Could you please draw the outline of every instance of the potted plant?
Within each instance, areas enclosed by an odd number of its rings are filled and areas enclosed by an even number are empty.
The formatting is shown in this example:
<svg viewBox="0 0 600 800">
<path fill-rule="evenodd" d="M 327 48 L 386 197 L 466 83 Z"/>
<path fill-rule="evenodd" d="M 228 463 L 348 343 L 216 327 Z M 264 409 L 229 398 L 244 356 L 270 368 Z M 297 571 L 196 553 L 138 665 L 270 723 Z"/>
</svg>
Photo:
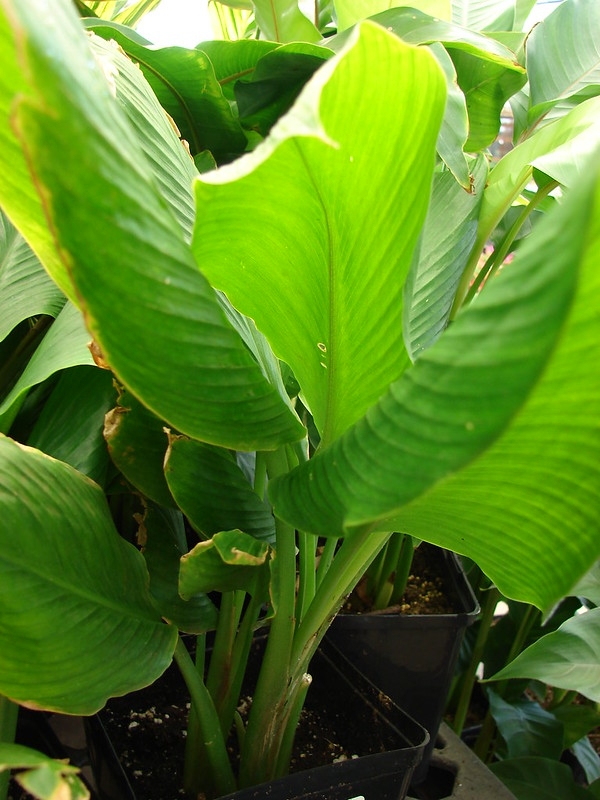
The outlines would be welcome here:
<svg viewBox="0 0 600 800">
<path fill-rule="evenodd" d="M 2 67 L 0 144 L 7 169 L 0 178 L 0 203 L 67 298 L 65 325 L 42 339 L 65 373 L 52 383 L 48 357 L 11 380 L 2 407 L 6 436 L 0 438 L 2 606 L 0 681 L 5 721 L 18 703 L 90 715 L 111 697 L 150 683 L 176 658 L 192 694 L 187 789 L 198 793 L 198 764 L 213 797 L 284 774 L 314 654 L 335 612 L 396 529 L 472 557 L 505 594 L 546 608 L 569 590 L 597 556 L 597 426 L 580 408 L 597 402 L 598 319 L 594 314 L 598 174 L 594 159 L 574 155 L 598 140 L 598 104 L 588 88 L 569 96 L 573 109 L 561 108 L 565 93 L 492 38 L 401 8 L 320 45 L 254 43 L 165 54 L 159 70 L 149 48 L 137 60 L 179 96 L 190 130 L 198 132 L 196 113 L 171 67 L 178 62 L 223 82 L 250 60 L 256 78 L 241 93 L 258 99 L 243 126 L 223 88 L 199 114 L 232 135 L 219 169 L 200 175 L 142 74 L 115 44 L 85 35 L 69 3 L 56 1 L 47 20 L 42 2 L 1 0 Z M 100 373 L 120 393 L 104 431 L 118 474 L 109 466 L 92 482 L 98 448 L 75 454 L 64 444 L 79 436 L 63 412 L 85 397 L 88 421 L 104 410 L 107 395 L 88 388 Z M 225 746 L 254 629 L 269 622 L 269 636 L 249 720 L 242 728 L 240 771 L 235 775 Z M 494 138 L 503 101 L 520 90 L 529 74 L 531 98 L 523 142 L 489 172 L 482 151 Z M 276 124 L 299 90 L 293 69 L 288 92 L 264 95 L 273 73 L 290 66 L 290 55 L 314 76 Z M 280 39 L 319 39 L 290 2 L 275 18 Z M 495 276 L 534 211 L 548 211 L 510 265 Z M 494 257 L 478 272 L 481 253 L 491 234 L 513 214 Z M 205 680 L 203 634 L 216 625 L 216 641 Z M 195 665 L 178 634 L 181 630 L 200 635 Z M 135 534 L 143 552 L 128 540 L 129 505 L 137 499 Z M 203 170 L 209 161 L 198 133 L 191 153 Z M 532 549 L 561 554 L 561 562 L 526 559 Z M 28 413 L 43 406 L 47 428 L 37 430 Z M 27 396 L 38 367 L 45 377 L 39 395 Z M 80 349 L 89 336 L 101 371 Z M 250 149 L 261 131 L 268 134 L 257 148 L 236 160 L 236 149 Z M 560 204 L 550 194 L 559 185 L 566 195 Z M 358 15 L 339 9 L 348 27 Z"/>
</svg>

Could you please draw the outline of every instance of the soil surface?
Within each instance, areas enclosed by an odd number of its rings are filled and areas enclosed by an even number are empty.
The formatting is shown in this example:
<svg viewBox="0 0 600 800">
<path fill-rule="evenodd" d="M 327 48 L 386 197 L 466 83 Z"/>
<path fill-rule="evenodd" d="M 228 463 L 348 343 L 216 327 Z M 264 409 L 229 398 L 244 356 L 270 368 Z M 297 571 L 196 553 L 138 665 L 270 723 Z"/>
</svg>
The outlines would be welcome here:
<svg viewBox="0 0 600 800">
<path fill-rule="evenodd" d="M 383 610 L 382 612 L 372 611 L 363 583 L 359 584 L 355 592 L 350 596 L 342 609 L 342 613 L 371 613 L 434 614 L 445 614 L 454 613 L 458 610 L 453 588 L 446 581 L 440 552 L 426 543 L 423 543 L 415 549 L 411 569 L 403 596 L 399 604 Z"/>
</svg>

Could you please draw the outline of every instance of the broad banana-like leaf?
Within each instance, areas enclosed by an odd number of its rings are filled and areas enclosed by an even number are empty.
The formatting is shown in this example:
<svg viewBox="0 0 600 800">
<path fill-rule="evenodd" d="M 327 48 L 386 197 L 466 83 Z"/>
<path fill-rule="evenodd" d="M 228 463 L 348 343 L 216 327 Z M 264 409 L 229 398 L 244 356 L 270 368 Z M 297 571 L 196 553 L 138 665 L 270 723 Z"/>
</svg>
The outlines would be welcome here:
<svg viewBox="0 0 600 800">
<path fill-rule="evenodd" d="M 525 25 L 530 14 L 537 2 L 537 0 L 515 0 L 515 8 L 514 31 L 522 31 L 529 32 L 525 30 Z M 481 1 L 485 2 L 488 0 L 483 0 Z"/>
<path fill-rule="evenodd" d="M 107 413 L 104 422 L 104 435 L 112 460 L 128 481 L 148 498 L 163 506 L 170 507 L 176 506 L 167 485 L 164 473 L 164 462 L 168 444 L 168 440 L 164 422 L 153 414 L 125 389 L 119 393 L 118 404 Z"/>
<path fill-rule="evenodd" d="M 14 103 L 13 120 L 45 204 L 44 208 L 62 260 L 76 285 L 88 325 L 109 364 L 125 385 L 160 417 L 179 430 L 201 439 L 241 449 L 268 449 L 302 437 L 304 430 L 285 398 L 268 381 L 234 329 L 228 323 L 213 290 L 196 268 L 182 231 L 156 184 L 155 176 L 131 126 L 112 94 L 110 79 L 95 61 L 79 22 L 67 0 L 57 3 L 49 26 L 41 0 L 18 3 L 5 0 L 21 48 L 11 67 L 13 73 L 21 70 L 29 77 Z"/>
<path fill-rule="evenodd" d="M 338 30 L 342 31 L 359 22 L 398 5 L 394 0 L 335 0 L 334 4 L 338 23 Z M 451 0 L 411 0 L 410 7 L 434 17 L 444 20 L 450 20 L 452 13 Z"/>
<path fill-rule="evenodd" d="M 527 63 L 531 105 L 528 121 L 530 126 L 543 115 L 549 120 L 562 115 L 583 99 L 600 94 L 600 5 L 594 0 L 566 0 L 545 19 L 534 27 L 527 41 Z"/>
<path fill-rule="evenodd" d="M 56 249 L 52 233 L 48 226 L 42 200 L 39 196 L 15 127 L 14 106 L 15 97 L 27 91 L 27 78 L 22 58 L 22 37 L 16 28 L 10 28 L 15 19 L 7 2 L 0 4 L 0 153 L 3 164 L 11 166 L 0 170 L 0 204 L 31 246 L 40 260 L 49 271 L 60 288 L 72 301 L 77 302 L 76 293 L 60 256 Z M 45 23 L 47 29 L 50 23 L 46 18 Z"/>
<path fill-rule="evenodd" d="M 434 343 L 446 327 L 466 259 L 473 246 L 477 234 L 478 216 L 488 172 L 486 159 L 482 155 L 474 165 L 472 190 L 469 194 L 457 183 L 449 171 L 435 174 L 430 205 L 422 233 L 419 254 L 412 267 L 405 291 L 405 337 L 413 360 Z"/>
<path fill-rule="evenodd" d="M 152 683 L 169 665 L 176 644 L 177 630 L 161 621 L 148 592 L 148 575 L 142 555 L 117 534 L 103 492 L 98 486 L 66 464 L 0 436 L 0 605 L 3 613 L 0 628 L 0 693 L 21 704 L 75 714 L 90 714 L 102 707 L 110 696 L 124 694 Z"/>
<path fill-rule="evenodd" d="M 276 513 L 303 530 L 324 535 L 342 535 L 346 530 L 368 526 L 376 530 L 399 530 L 472 557 L 505 595 L 547 608 L 566 595 L 599 555 L 600 469 L 600 426 L 596 410 L 600 404 L 600 323 L 596 308 L 600 277 L 596 267 L 600 243 L 600 185 L 597 162 L 592 160 L 584 183 L 538 225 L 511 265 L 503 270 L 369 412 L 339 440 L 288 475 L 271 483 L 270 490 Z"/>
<path fill-rule="evenodd" d="M 189 240 L 193 226 L 194 212 L 191 184 L 197 172 L 189 153 L 182 144 L 175 129 L 142 72 L 114 41 L 106 41 L 95 35 L 88 34 L 89 45 L 109 83 L 110 89 L 133 130 L 136 139 L 149 165 L 162 195 L 178 223 L 185 239 Z"/>
<path fill-rule="evenodd" d="M 266 135 L 276 120 L 291 107 L 297 96 L 307 81 L 322 64 L 333 55 L 332 50 L 320 45 L 313 45 L 300 42 L 284 45 L 264 55 L 257 63 L 250 76 L 241 78 L 235 85 L 235 96 L 240 117 L 246 127 Z"/>
<path fill-rule="evenodd" d="M 495 138 L 499 128 L 501 111 L 505 103 L 526 81 L 525 69 L 519 64 L 516 55 L 500 42 L 488 36 L 424 14 L 411 8 L 399 7 L 376 14 L 372 20 L 393 31 L 405 41 L 415 44 L 442 43 L 450 55 L 457 73 L 458 84 L 465 97 L 469 118 L 469 135 L 465 148 L 470 151 L 476 151 L 490 144 Z M 328 41 L 328 45 L 335 48 L 336 42 L 343 41 L 346 36 L 343 32 L 340 36 Z"/>
<path fill-rule="evenodd" d="M 542 637 L 517 656 L 511 663 L 490 678 L 491 681 L 518 678 L 525 678 L 539 680 L 556 687 L 578 692 L 595 702 L 600 702 L 600 608 L 596 608 L 585 613 L 572 617 L 560 626 L 559 629 Z"/>
<path fill-rule="evenodd" d="M 269 138 L 250 155 L 217 171 L 201 176 L 195 184 L 198 214 L 192 247 L 201 270 L 265 334 L 277 356 L 291 367 L 324 441 L 331 441 L 364 413 L 409 363 L 402 335 L 402 291 L 429 200 L 436 142 L 445 102 L 445 80 L 433 56 L 426 49 L 409 46 L 374 23 L 364 23 L 354 32 L 347 48 L 323 66 L 305 88 L 293 109 L 274 127 Z"/>
<path fill-rule="evenodd" d="M 252 0 L 256 23 L 264 37 L 268 40 L 281 43 L 296 41 L 317 42 L 321 40 L 321 35 L 315 26 L 303 13 L 300 9 L 298 0 Z"/>
<path fill-rule="evenodd" d="M 92 366 L 78 366 L 64 371 L 37 419 L 27 444 L 70 465 L 102 486 L 104 486 L 110 459 L 102 433 L 104 416 L 114 404 L 116 395 L 111 372 Z"/>
<path fill-rule="evenodd" d="M 183 139 L 188 142 L 192 155 L 208 149 L 218 161 L 230 159 L 246 150 L 247 139 L 240 124 L 224 94 L 208 56 L 202 50 L 177 47 L 155 49 L 142 45 L 127 33 L 111 25 L 105 23 L 98 25 L 88 24 L 98 35 L 107 40 L 114 39 L 141 70 L 163 107 L 175 121 Z"/>
<path fill-rule="evenodd" d="M 270 568 L 270 548 L 268 544 L 238 530 L 218 532 L 210 539 L 197 545 L 181 559 L 179 589 L 181 596 L 185 599 L 199 592 L 219 591 L 224 592 L 241 589 L 253 595 L 256 591 L 266 593 Z"/>
<path fill-rule="evenodd" d="M 157 607 L 164 619 L 173 624 L 181 631 L 199 634 L 215 628 L 218 620 L 218 612 L 209 597 L 204 593 L 191 592 L 189 597 L 185 600 L 178 594 L 178 584 L 181 558 L 188 550 L 184 525 L 181 513 L 149 503 L 140 522 L 138 535 L 150 577 L 150 591 Z"/>
<path fill-rule="evenodd" d="M 4 213 L 0 210 L 0 341 L 4 339 L 18 323 L 28 318 L 43 314 L 56 317 L 65 303 L 65 297 L 45 271 L 36 256 L 20 234 L 10 222 Z"/>
<path fill-rule="evenodd" d="M 179 436 L 171 436 L 165 464 L 165 476 L 172 495 L 195 529 L 207 538 L 220 531 L 238 529 L 259 539 L 273 542 L 275 537 L 275 522 L 269 505 L 257 495 L 231 452 Z"/>
<path fill-rule="evenodd" d="M 226 98 L 230 101 L 235 101 L 234 87 L 237 80 L 242 76 L 249 78 L 264 55 L 268 54 L 280 46 L 276 42 L 254 39 L 242 39 L 235 41 L 213 40 L 199 43 L 198 48 L 208 56 L 213 66 L 216 78 L 219 83 Z"/>
<path fill-rule="evenodd" d="M 13 388 L 0 404 L 0 430 L 7 430 L 29 390 L 61 370 L 75 366 L 95 364 L 89 349 L 90 337 L 85 328 L 81 314 L 77 308 L 68 302 L 60 312 L 39 344 Z"/>
<path fill-rule="evenodd" d="M 498 135 L 502 110 L 509 99 L 524 85 L 526 78 L 524 69 L 518 64 L 515 55 L 513 65 L 509 68 L 490 60 L 474 59 L 472 55 L 459 48 L 449 48 L 457 74 L 458 83 L 465 95 L 469 119 L 469 137 L 465 145 L 465 151 L 476 152 L 492 144 Z"/>
<path fill-rule="evenodd" d="M 458 85 L 456 72 L 451 58 L 441 43 L 433 43 L 429 46 L 443 70 L 447 80 L 447 94 L 446 107 L 437 142 L 437 150 L 439 155 L 464 190 L 471 190 L 471 177 L 468 161 L 463 151 L 468 137 L 468 127 L 469 123 L 465 97 Z"/>
<path fill-rule="evenodd" d="M 499 30 L 503 31 L 512 30 L 515 16 L 515 0 L 452 0 L 452 22 L 475 31 L 494 30 Z M 530 0 L 532 6 L 536 0 Z"/>
</svg>

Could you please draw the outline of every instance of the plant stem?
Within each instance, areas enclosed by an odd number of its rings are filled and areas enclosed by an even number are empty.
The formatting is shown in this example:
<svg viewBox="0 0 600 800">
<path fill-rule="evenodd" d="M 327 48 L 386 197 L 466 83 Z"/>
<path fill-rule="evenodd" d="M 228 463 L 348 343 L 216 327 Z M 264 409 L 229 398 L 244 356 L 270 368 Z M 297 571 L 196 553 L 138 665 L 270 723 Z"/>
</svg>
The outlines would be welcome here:
<svg viewBox="0 0 600 800">
<path fill-rule="evenodd" d="M 482 659 L 485 647 L 494 617 L 495 609 L 500 598 L 500 594 L 496 587 L 491 587 L 485 594 L 485 598 L 482 605 L 482 611 L 477 635 L 469 663 L 462 680 L 462 684 L 453 724 L 454 731 L 460 736 L 462 732 L 470 703 L 478 666 Z"/>
<path fill-rule="evenodd" d="M 553 710 L 561 706 L 566 706 L 571 705 L 576 698 L 578 693 L 573 690 L 559 689 L 554 686 L 552 691 L 553 697 L 551 702 L 548 706 L 548 710 Z"/>
<path fill-rule="evenodd" d="M 339 539 L 332 537 L 326 540 L 323 550 L 320 556 L 319 563 L 317 569 L 317 587 L 321 584 L 325 575 L 326 575 L 333 558 L 338 547 Z"/>
<path fill-rule="evenodd" d="M 305 700 L 313 678 L 307 673 L 303 673 L 294 702 L 290 709 L 289 716 L 289 720 L 283 733 L 283 737 L 279 747 L 279 753 L 275 771 L 275 775 L 282 776 L 288 773 L 296 731 Z"/>
<path fill-rule="evenodd" d="M 235 791 L 236 784 L 220 725 L 219 719 L 211 697 L 202 678 L 199 674 L 181 638 L 178 638 L 174 656 L 190 694 L 197 715 L 199 728 L 203 743 L 203 749 L 210 767 L 210 776 L 202 775 L 203 789 L 207 797 L 223 795 Z M 200 786 L 186 786 L 186 791 L 195 798 L 199 794 Z"/>
<path fill-rule="evenodd" d="M 298 532 L 299 564 L 299 581 L 297 607 L 297 625 L 301 621 L 314 596 L 316 589 L 316 550 L 318 541 L 317 537 L 310 533 Z"/>
<path fill-rule="evenodd" d="M 259 617 L 262 605 L 262 598 L 258 595 L 250 597 L 236 636 L 231 653 L 230 661 L 228 666 L 230 674 L 227 693 L 220 700 L 217 708 L 224 736 L 230 730 L 239 700 L 248 659 L 254 635 L 255 626 Z"/>
<path fill-rule="evenodd" d="M 485 280 L 499 270 L 508 255 L 516 237 L 528 217 L 540 204 L 559 184 L 555 181 L 551 181 L 538 190 L 530 202 L 524 206 L 497 249 L 492 253 L 479 273 L 474 279 L 465 297 L 465 304 L 470 303 L 476 295 Z"/>
<path fill-rule="evenodd" d="M 256 454 L 254 478 L 254 490 L 259 497 L 264 500 L 266 489 L 266 476 L 267 478 L 265 455 L 261 452 L 257 452 Z"/>
<path fill-rule="evenodd" d="M 207 688 L 210 693 L 216 708 L 219 709 L 223 697 L 227 695 L 231 678 L 231 655 L 245 594 L 243 591 L 222 592 L 215 638 L 206 683 Z M 223 730 L 225 736 L 227 731 Z"/>
<path fill-rule="evenodd" d="M 398 565 L 403 549 L 404 535 L 400 533 L 393 533 L 383 551 L 381 552 L 385 554 L 379 579 L 379 584 L 377 593 L 375 599 L 374 608 L 380 610 L 387 608 L 391 603 L 396 577 Z M 410 561 L 407 567 L 410 568 Z"/>
<path fill-rule="evenodd" d="M 343 540 L 318 588 L 313 601 L 305 617 L 296 632 L 292 654 L 292 664 L 308 664 L 331 621 L 341 606 L 343 601 L 362 576 L 389 539 L 391 533 L 371 532 L 367 527 L 348 534 Z"/>
<path fill-rule="evenodd" d="M 4 696 L 0 694 L 0 742 L 9 743 L 14 742 L 16 730 L 19 707 L 18 705 Z M 8 788 L 10 777 L 10 770 L 0 771 L 0 800 L 6 800 L 8 793 Z"/>
<path fill-rule="evenodd" d="M 480 256 L 493 231 L 513 203 L 520 195 L 531 178 L 531 174 L 528 171 L 519 184 L 513 183 L 503 200 L 503 203 L 498 205 L 494 216 L 486 219 L 486 227 L 478 230 L 477 237 L 466 263 L 454 300 L 450 314 L 450 320 L 452 321 L 465 303 Z M 529 214 L 539 202 L 557 186 L 548 184 L 550 188 L 544 187 L 538 192 L 546 191 L 537 201 L 535 197 L 527 207 Z"/>
<path fill-rule="evenodd" d="M 390 604 L 395 605 L 399 603 L 404 593 L 414 558 L 414 553 L 415 549 L 413 539 L 410 535 L 404 534 L 397 534 L 402 537 L 400 554 L 396 564 L 396 573 L 395 575 L 392 594 L 390 598 Z"/>
<path fill-rule="evenodd" d="M 244 740 L 240 764 L 240 786 L 255 785 L 271 778 L 275 773 L 278 757 L 278 752 L 298 687 L 291 686 L 290 656 L 295 626 L 296 592 L 296 540 L 294 528 L 276 517 L 276 553 L 273 562 L 273 580 L 278 601 L 273 617 Z M 284 474 L 289 470 L 287 458 L 284 448 L 266 454 L 269 478 Z"/>
</svg>

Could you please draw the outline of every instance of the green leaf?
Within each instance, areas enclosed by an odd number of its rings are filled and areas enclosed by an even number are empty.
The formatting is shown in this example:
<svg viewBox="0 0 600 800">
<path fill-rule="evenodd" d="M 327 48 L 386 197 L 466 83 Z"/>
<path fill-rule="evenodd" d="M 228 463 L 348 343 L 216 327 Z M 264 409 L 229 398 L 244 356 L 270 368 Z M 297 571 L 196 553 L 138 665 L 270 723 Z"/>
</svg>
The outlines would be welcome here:
<svg viewBox="0 0 600 800">
<path fill-rule="evenodd" d="M 583 788 L 576 785 L 571 770 L 567 765 L 548 758 L 532 756 L 510 759 L 494 763 L 489 767 L 492 771 L 514 794 L 518 800 L 566 800 L 590 800 L 588 792 Z"/>
<path fill-rule="evenodd" d="M 494 31 L 499 30 L 505 31 L 513 29 L 515 10 L 515 0 L 466 0 L 452 0 L 452 21 L 456 24 L 478 31 L 490 30 Z M 530 0 L 532 6 L 536 0 Z"/>
<path fill-rule="evenodd" d="M 315 26 L 302 12 L 299 7 L 298 0 L 252 0 L 253 4 L 256 23 L 265 39 L 281 43 L 294 41 L 317 42 L 321 40 L 321 35 Z"/>
<path fill-rule="evenodd" d="M 537 0 L 516 0 L 515 7 L 515 13 L 514 30 L 519 31 L 525 30 L 525 25 L 530 14 L 537 2 Z"/>
<path fill-rule="evenodd" d="M 434 176 L 432 195 L 427 217 L 422 231 L 419 257 L 413 264 L 405 292 L 405 327 L 410 355 L 414 358 L 433 344 L 446 327 L 466 258 L 476 238 L 478 214 L 488 173 L 486 159 L 482 157 L 473 165 L 473 184 L 471 193 L 466 192 L 456 182 L 451 172 L 445 171 Z"/>
<path fill-rule="evenodd" d="M 116 394 L 111 373 L 93 366 L 81 366 L 65 370 L 51 394 L 36 422 L 27 444 L 69 464 L 101 485 L 105 483 L 109 459 L 105 441 L 102 435 L 104 417 L 114 403 Z"/>
<path fill-rule="evenodd" d="M 429 199 L 436 138 L 444 105 L 444 79 L 434 59 L 426 50 L 408 46 L 376 25 L 364 22 L 346 50 L 323 66 L 304 90 L 293 110 L 276 125 L 265 144 L 239 161 L 197 179 L 198 221 L 192 245 L 199 267 L 266 336 L 277 356 L 291 367 L 323 438 L 331 441 L 356 420 L 408 364 L 402 337 L 402 288 Z M 273 308 L 285 308 L 285 317 L 273 313 Z"/>
<path fill-rule="evenodd" d="M 102 492 L 97 485 L 68 466 L 30 448 L 22 447 L 6 437 L 0 437 L 0 602 L 3 612 L 0 634 L 0 692 L 18 703 L 74 714 L 91 714 L 101 708 L 110 696 L 124 694 L 153 682 L 170 663 L 178 631 L 162 622 L 148 595 L 148 576 L 142 555 L 116 533 Z"/>
<path fill-rule="evenodd" d="M 42 314 L 56 317 L 65 303 L 65 297 L 48 275 L 29 246 L 0 209 L 0 341 L 4 339 L 18 323 L 28 318 Z"/>
<path fill-rule="evenodd" d="M 564 747 L 568 749 L 596 728 L 600 727 L 600 711 L 594 705 L 578 702 L 566 705 L 560 704 L 552 709 L 552 713 L 564 725 Z"/>
<path fill-rule="evenodd" d="M 263 56 L 281 47 L 275 42 L 253 39 L 241 39 L 236 41 L 222 41 L 218 40 L 203 42 L 197 47 L 210 58 L 217 79 L 226 98 L 230 101 L 235 101 L 234 88 L 238 80 L 250 78 Z"/>
<path fill-rule="evenodd" d="M 90 336 L 85 328 L 81 314 L 71 303 L 67 303 L 62 309 L 30 359 L 25 369 L 11 391 L 0 404 L 0 429 L 4 428 L 24 398 L 29 389 L 44 381 L 53 374 L 69 367 L 94 364 L 89 348 Z"/>
<path fill-rule="evenodd" d="M 493 679 L 532 678 L 540 680 L 559 688 L 576 691 L 596 702 L 600 702 L 600 609 L 594 609 L 583 614 L 573 617 L 561 625 L 558 630 L 544 636 L 520 654 L 508 665 L 493 677 Z"/>
<path fill-rule="evenodd" d="M 249 77 L 238 80 L 235 85 L 235 96 L 240 117 L 245 126 L 266 135 L 276 120 L 291 107 L 300 91 L 311 76 L 334 53 L 326 47 L 302 43 L 286 44 L 262 56 Z"/>
<path fill-rule="evenodd" d="M 199 543 L 187 554 L 182 557 L 179 586 L 180 595 L 185 599 L 199 592 L 219 591 L 223 592 L 242 589 L 253 595 L 257 591 L 264 591 L 267 585 L 270 568 L 270 549 L 268 544 L 238 530 L 219 532 L 207 541 Z"/>
<path fill-rule="evenodd" d="M 526 80 L 525 70 L 517 61 L 516 55 L 497 40 L 446 21 L 433 18 L 409 8 L 394 8 L 374 16 L 373 20 L 393 31 L 405 41 L 414 44 L 442 43 L 450 55 L 457 73 L 458 84 L 465 97 L 469 119 L 469 137 L 465 148 L 470 151 L 476 151 L 490 144 L 496 137 L 500 123 L 500 114 L 506 100 L 522 87 Z M 328 46 L 335 47 L 335 40 L 328 40 Z M 341 34 L 342 41 L 346 34 Z"/>
<path fill-rule="evenodd" d="M 165 476 L 172 495 L 193 526 L 206 538 L 221 531 L 237 528 L 256 538 L 272 542 L 275 534 L 275 523 L 270 507 L 256 494 L 233 455 L 229 451 L 214 447 L 180 436 L 171 436 L 169 442 L 169 448 L 165 462 Z"/>
<path fill-rule="evenodd" d="M 166 200 L 157 188 L 156 174 L 146 159 L 165 160 L 160 138 L 142 152 L 132 129 L 112 95 L 109 81 L 93 60 L 86 40 L 67 0 L 63 0 L 52 17 L 58 28 L 49 32 L 36 0 L 25 4 L 11 4 L 11 14 L 23 46 L 30 83 L 17 109 L 18 127 L 28 129 L 22 142 L 36 175 L 36 183 L 48 199 L 46 209 L 61 250 L 84 304 L 86 321 L 106 359 L 122 382 L 156 414 L 179 430 L 202 439 L 243 449 L 268 449 L 302 437 L 305 431 L 280 393 L 267 382 L 261 370 L 226 319 L 211 287 L 196 268 L 182 229 L 171 212 L 178 198 Z M 187 158 L 173 131 L 171 151 Z M 50 57 L 57 47 L 65 54 L 60 60 Z M 164 166 L 165 192 L 169 179 Z"/>
<path fill-rule="evenodd" d="M 563 597 L 598 556 L 597 516 L 600 511 L 599 428 L 597 418 L 581 415 L 582 402 L 588 409 L 600 404 L 600 329 L 596 309 L 599 275 L 595 265 L 600 241 L 600 186 L 597 163 L 593 161 L 581 186 L 539 224 L 517 254 L 510 268 L 504 269 L 371 410 L 339 440 L 269 488 L 276 513 L 303 530 L 328 536 L 367 525 L 379 530 L 399 530 L 471 557 L 505 595 L 547 608 Z"/>
<path fill-rule="evenodd" d="M 168 444 L 168 440 L 163 421 L 150 412 L 126 390 L 121 390 L 118 400 L 118 405 L 107 413 L 104 425 L 104 435 L 112 460 L 128 481 L 147 497 L 159 504 L 170 507 L 175 505 L 164 476 L 164 462 Z"/>
<path fill-rule="evenodd" d="M 457 78 L 453 63 L 445 48 L 440 43 L 431 43 L 430 49 L 436 57 L 445 74 L 447 83 L 447 94 L 446 107 L 437 142 L 438 153 L 455 178 L 464 189 L 471 190 L 471 176 L 469 170 L 469 165 L 463 150 L 468 137 L 468 117 L 465 98 L 457 83 Z"/>
<path fill-rule="evenodd" d="M 527 41 L 527 64 L 530 92 L 529 125 L 533 124 L 544 114 L 548 120 L 561 116 L 581 100 L 600 94 L 600 7 L 595 0 L 565 0 L 549 16 L 534 27 Z"/>
<path fill-rule="evenodd" d="M 573 589 L 573 595 L 585 598 L 593 602 L 596 606 L 600 606 L 600 561 L 594 564 Z"/>
<path fill-rule="evenodd" d="M 584 771 L 587 782 L 591 784 L 595 780 L 600 779 L 600 756 L 593 746 L 589 738 L 587 736 L 574 743 L 571 749 L 578 762 Z"/>
<path fill-rule="evenodd" d="M 9 743 L 0 743 L 0 772 L 6 769 L 20 770 L 15 776 L 15 780 L 31 795 L 39 800 L 89 800 L 90 795 L 85 785 L 78 776 L 79 768 L 70 765 L 61 760 L 51 759 L 47 756 L 26 746 Z"/>
<path fill-rule="evenodd" d="M 3 163 L 10 164 L 10 169 L 0 170 L 0 205 L 30 244 L 38 257 L 52 275 L 59 287 L 72 301 L 77 302 L 75 292 L 65 266 L 56 248 L 52 232 L 47 226 L 45 210 L 33 179 L 16 130 L 14 98 L 27 92 L 28 82 L 22 59 L 22 33 L 17 28 L 11 29 L 13 18 L 7 4 L 3 3 L 0 9 L 0 151 Z M 60 23 L 54 14 L 44 21 L 45 35 L 50 42 L 53 38 L 53 26 Z"/>
<path fill-rule="evenodd" d="M 175 121 L 183 139 L 188 141 L 192 155 L 208 149 L 218 161 L 230 159 L 233 155 L 243 153 L 247 144 L 247 139 L 222 90 L 209 57 L 202 50 L 177 47 L 154 49 L 137 43 L 134 39 L 111 26 L 105 25 L 90 26 L 100 37 L 116 40 L 128 55 L 139 67 L 163 107 Z"/>
<path fill-rule="evenodd" d="M 123 9 L 115 15 L 112 19 L 121 24 L 134 28 L 145 15 L 154 9 L 160 4 L 161 0 L 137 0 L 137 2 L 130 3 Z"/>
<path fill-rule="evenodd" d="M 185 241 L 189 241 L 193 227 L 194 209 L 191 185 L 197 171 L 189 153 L 179 140 L 179 136 L 142 72 L 129 58 L 115 41 L 105 41 L 97 36 L 88 34 L 88 41 L 94 57 L 98 61 L 110 91 L 135 136 L 136 149 L 141 149 L 162 196 L 179 225 Z"/>
<path fill-rule="evenodd" d="M 488 690 L 487 695 L 490 705 L 490 711 L 506 746 L 508 759 L 524 756 L 543 756 L 559 760 L 563 749 L 563 726 L 552 713 L 545 710 L 535 701 L 525 699 L 511 703 L 507 702 L 493 691 Z"/>
<path fill-rule="evenodd" d="M 383 11 L 393 8 L 396 4 L 393 0 L 334 0 L 338 23 L 338 30 L 342 31 L 362 20 L 369 18 Z M 443 20 L 450 20 L 452 12 L 450 0 L 411 0 L 410 7 L 418 11 Z"/>
<path fill-rule="evenodd" d="M 150 576 L 150 591 L 157 607 L 164 618 L 183 632 L 199 634 L 215 628 L 219 613 L 205 593 L 194 593 L 184 601 L 177 591 L 181 557 L 188 552 L 185 530 L 181 513 L 149 503 L 141 521 L 139 536 L 142 540 L 142 550 Z"/>
<path fill-rule="evenodd" d="M 477 58 L 462 49 L 447 46 L 457 73 L 458 84 L 464 93 L 469 117 L 469 137 L 465 145 L 465 150 L 475 152 L 492 144 L 497 136 L 500 126 L 500 116 L 507 101 L 524 85 L 526 78 L 524 69 L 518 64 L 515 55 L 512 65 L 499 64 L 495 60 Z"/>
</svg>

